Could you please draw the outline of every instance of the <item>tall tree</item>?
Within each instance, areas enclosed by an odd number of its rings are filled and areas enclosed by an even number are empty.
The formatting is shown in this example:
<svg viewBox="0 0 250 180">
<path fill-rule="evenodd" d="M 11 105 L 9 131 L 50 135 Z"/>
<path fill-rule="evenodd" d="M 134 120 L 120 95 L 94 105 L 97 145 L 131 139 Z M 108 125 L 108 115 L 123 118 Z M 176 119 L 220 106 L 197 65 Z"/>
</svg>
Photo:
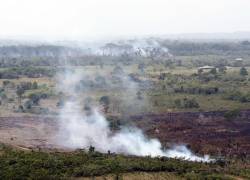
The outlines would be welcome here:
<svg viewBox="0 0 250 180">
<path fill-rule="evenodd" d="M 18 86 L 16 92 L 16 93 L 18 97 L 18 101 L 19 105 L 21 105 L 22 95 L 24 94 L 25 90 L 20 86 Z"/>
</svg>

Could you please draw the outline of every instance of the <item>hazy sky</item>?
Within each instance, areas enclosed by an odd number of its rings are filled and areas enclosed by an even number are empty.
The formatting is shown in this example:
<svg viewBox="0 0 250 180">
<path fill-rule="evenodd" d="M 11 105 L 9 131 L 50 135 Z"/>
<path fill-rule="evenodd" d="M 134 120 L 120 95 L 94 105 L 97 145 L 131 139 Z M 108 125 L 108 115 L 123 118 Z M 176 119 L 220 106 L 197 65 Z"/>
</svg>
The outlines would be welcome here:
<svg viewBox="0 0 250 180">
<path fill-rule="evenodd" d="M 99 38 L 113 36 L 171 34 L 176 33 L 216 32 L 250 31 L 250 0 L 0 0 L 0 36 L 5 38 L 14 37 L 39 38 L 70 39 Z"/>
</svg>

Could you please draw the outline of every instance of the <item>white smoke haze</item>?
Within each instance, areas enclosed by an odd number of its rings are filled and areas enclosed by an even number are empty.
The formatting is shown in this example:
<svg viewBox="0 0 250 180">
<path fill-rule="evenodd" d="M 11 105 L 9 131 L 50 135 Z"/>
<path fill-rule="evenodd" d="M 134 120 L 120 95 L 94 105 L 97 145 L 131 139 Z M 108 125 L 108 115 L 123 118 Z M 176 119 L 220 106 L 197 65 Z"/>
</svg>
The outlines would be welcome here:
<svg viewBox="0 0 250 180">
<path fill-rule="evenodd" d="M 123 73 L 118 76 L 121 82 L 120 87 L 122 88 L 123 92 L 124 93 L 120 94 L 121 104 L 124 109 L 119 110 L 127 114 L 131 114 L 127 111 L 134 111 L 132 113 L 135 111 L 140 111 L 142 110 L 144 105 L 149 105 L 149 100 L 148 102 L 147 96 L 143 96 L 143 99 L 140 99 L 140 102 L 136 101 L 137 97 L 137 93 L 139 90 L 138 84 L 134 81 L 125 73 Z M 134 107 L 131 107 L 131 104 L 134 104 Z M 134 103 L 131 103 L 132 102 Z"/>
<path fill-rule="evenodd" d="M 164 150 L 159 140 L 146 137 L 140 129 L 124 127 L 118 132 L 112 132 L 109 127 L 109 123 L 104 116 L 99 110 L 98 107 L 91 107 L 90 112 L 85 112 L 82 100 L 85 97 L 81 97 L 79 93 L 74 90 L 79 80 L 83 78 L 83 74 L 79 73 L 67 72 L 60 78 L 58 87 L 61 92 L 72 97 L 67 100 L 61 110 L 59 121 L 59 129 L 57 143 L 61 146 L 73 149 L 82 148 L 88 148 L 92 145 L 98 151 L 105 153 L 110 152 L 120 153 L 129 155 L 144 156 L 149 156 L 153 157 L 162 156 L 176 158 L 181 158 L 193 161 L 202 161 L 207 162 L 212 160 L 208 157 L 210 156 L 200 157 L 195 155 L 183 145 L 174 147 L 170 149 Z"/>
</svg>

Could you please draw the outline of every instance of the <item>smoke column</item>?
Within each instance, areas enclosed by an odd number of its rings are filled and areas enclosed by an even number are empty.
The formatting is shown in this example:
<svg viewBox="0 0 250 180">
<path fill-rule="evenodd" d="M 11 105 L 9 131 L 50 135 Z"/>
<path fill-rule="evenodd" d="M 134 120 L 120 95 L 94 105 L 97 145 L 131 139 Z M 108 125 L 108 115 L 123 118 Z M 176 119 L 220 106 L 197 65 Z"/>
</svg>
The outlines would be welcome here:
<svg viewBox="0 0 250 180">
<path fill-rule="evenodd" d="M 66 95 L 70 95 L 71 96 L 65 103 L 61 110 L 59 125 L 59 131 L 57 141 L 60 145 L 69 148 L 87 148 L 91 146 L 95 147 L 97 151 L 107 153 L 108 151 L 125 154 L 141 156 L 150 156 L 154 157 L 158 156 L 162 156 L 187 159 L 193 161 L 210 161 L 209 156 L 201 157 L 195 155 L 183 145 L 173 147 L 172 149 L 164 150 L 159 140 L 147 138 L 139 128 L 123 128 L 118 132 L 113 132 L 110 130 L 108 122 L 98 108 L 92 108 L 91 113 L 87 113 L 83 110 L 83 106 L 81 102 L 81 95 L 76 92 L 75 88 L 80 79 L 84 78 L 84 75 L 77 73 L 68 72 L 59 78 L 58 89 Z"/>
</svg>

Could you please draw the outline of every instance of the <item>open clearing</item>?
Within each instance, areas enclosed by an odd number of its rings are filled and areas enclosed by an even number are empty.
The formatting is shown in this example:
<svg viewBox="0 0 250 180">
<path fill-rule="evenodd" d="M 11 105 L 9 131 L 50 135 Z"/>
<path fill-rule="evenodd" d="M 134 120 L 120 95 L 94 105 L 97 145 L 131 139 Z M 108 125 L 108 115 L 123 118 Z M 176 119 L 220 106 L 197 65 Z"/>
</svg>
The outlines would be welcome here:
<svg viewBox="0 0 250 180">
<path fill-rule="evenodd" d="M 236 155 L 242 157 L 247 156 L 250 152 L 250 110 L 240 111 L 239 115 L 233 119 L 228 119 L 224 117 L 225 112 L 221 111 L 207 112 L 184 112 L 174 113 L 152 114 L 144 114 L 131 116 L 127 119 L 131 119 L 136 125 L 144 130 L 149 137 L 158 137 L 165 147 L 167 147 L 177 143 L 184 143 L 190 146 L 190 147 L 195 153 L 206 154 L 230 156 Z M 34 117 L 0 117 L 0 140 L 1 142 L 24 148 L 41 149 L 61 149 L 63 148 L 56 145 L 57 132 L 59 125 L 56 117 Z"/>
</svg>

